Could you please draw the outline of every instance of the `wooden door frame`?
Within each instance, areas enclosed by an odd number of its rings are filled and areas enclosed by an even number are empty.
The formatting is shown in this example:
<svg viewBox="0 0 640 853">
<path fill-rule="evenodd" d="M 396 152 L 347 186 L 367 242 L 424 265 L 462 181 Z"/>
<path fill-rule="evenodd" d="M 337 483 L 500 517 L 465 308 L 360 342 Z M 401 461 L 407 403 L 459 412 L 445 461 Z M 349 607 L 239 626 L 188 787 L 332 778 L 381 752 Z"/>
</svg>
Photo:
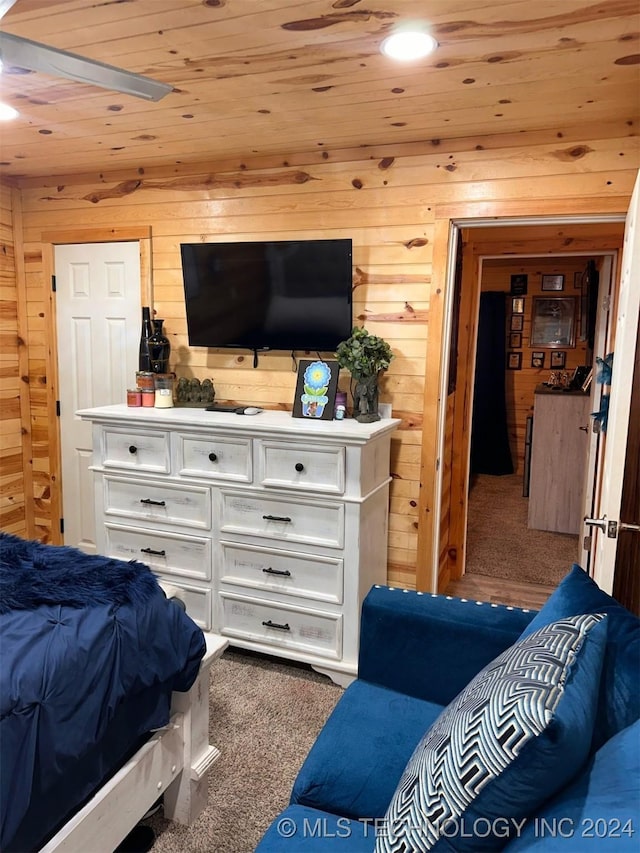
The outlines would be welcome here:
<svg viewBox="0 0 640 853">
<path fill-rule="evenodd" d="M 443 467 L 448 372 L 450 356 L 452 311 L 457 239 L 460 229 L 484 227 L 535 226 L 594 224 L 609 222 L 624 222 L 628 203 L 616 198 L 596 198 L 592 199 L 557 199 L 540 202 L 476 202 L 437 206 L 435 212 L 433 260 L 429 308 L 429 334 L 427 339 L 425 381 L 423 404 L 423 429 L 420 488 L 418 507 L 418 542 L 416 560 L 416 589 L 429 592 L 442 592 L 449 579 L 439 577 L 439 560 Z M 546 211 L 542 214 L 534 210 L 542 207 Z"/>
<path fill-rule="evenodd" d="M 51 530 L 50 535 L 51 544 L 63 544 L 63 536 L 59 521 L 62 517 L 62 468 L 60 430 L 60 421 L 57 411 L 59 381 L 58 370 L 58 350 L 55 300 L 51 282 L 55 271 L 55 245 L 118 242 L 139 242 L 140 252 L 141 304 L 153 304 L 153 290 L 151 254 L 151 226 L 142 227 L 57 229 L 44 231 L 41 235 L 44 297 L 42 302 L 45 306 L 44 331 L 47 344 L 45 360 L 47 381 L 47 413 L 49 448 Z"/>
</svg>

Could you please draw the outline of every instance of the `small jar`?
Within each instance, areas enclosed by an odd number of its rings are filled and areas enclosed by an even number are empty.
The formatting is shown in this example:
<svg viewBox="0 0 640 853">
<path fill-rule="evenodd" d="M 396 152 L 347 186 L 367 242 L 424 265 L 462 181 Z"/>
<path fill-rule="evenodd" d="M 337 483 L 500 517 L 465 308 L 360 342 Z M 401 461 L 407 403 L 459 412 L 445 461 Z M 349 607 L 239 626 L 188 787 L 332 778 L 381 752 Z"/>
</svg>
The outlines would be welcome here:
<svg viewBox="0 0 640 853">
<path fill-rule="evenodd" d="M 154 407 L 155 403 L 155 389 L 142 389 L 140 393 L 141 393 L 141 401 L 142 407 Z"/>
<path fill-rule="evenodd" d="M 147 371 L 138 371 L 136 374 L 136 384 L 139 389 L 143 389 L 154 390 L 155 387 L 154 382 L 154 373 Z"/>
<path fill-rule="evenodd" d="M 127 389 L 127 405 L 131 407 L 140 407 L 142 404 L 142 395 L 140 389 L 136 388 L 137 389 Z"/>
<path fill-rule="evenodd" d="M 155 395 L 154 404 L 156 408 L 168 408 L 173 407 L 173 390 L 174 378 L 172 374 L 155 374 Z"/>
</svg>

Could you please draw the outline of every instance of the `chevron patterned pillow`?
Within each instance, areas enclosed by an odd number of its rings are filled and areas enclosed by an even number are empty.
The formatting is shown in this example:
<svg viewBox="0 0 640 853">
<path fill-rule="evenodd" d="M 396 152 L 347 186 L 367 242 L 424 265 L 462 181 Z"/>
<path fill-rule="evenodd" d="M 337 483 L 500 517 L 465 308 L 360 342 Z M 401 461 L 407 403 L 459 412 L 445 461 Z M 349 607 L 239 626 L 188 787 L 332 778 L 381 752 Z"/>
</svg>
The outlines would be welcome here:
<svg viewBox="0 0 640 853">
<path fill-rule="evenodd" d="M 589 754 L 606 637 L 606 617 L 598 613 L 571 617 L 551 623 L 513 645 L 482 670 L 437 718 L 416 748 L 403 773 L 383 821 L 377 826 L 376 853 L 420 853 L 433 850 L 464 851 L 500 850 L 522 830 L 526 819 L 541 803 L 561 788 L 577 773 Z"/>
</svg>

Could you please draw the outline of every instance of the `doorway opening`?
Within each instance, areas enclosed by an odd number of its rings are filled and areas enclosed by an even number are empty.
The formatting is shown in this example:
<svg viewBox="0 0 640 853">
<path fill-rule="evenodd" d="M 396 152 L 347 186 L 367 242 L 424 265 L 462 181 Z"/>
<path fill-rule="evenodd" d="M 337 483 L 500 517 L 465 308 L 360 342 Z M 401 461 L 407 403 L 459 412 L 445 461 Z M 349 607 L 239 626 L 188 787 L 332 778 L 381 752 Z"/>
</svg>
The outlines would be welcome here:
<svg viewBox="0 0 640 853">
<path fill-rule="evenodd" d="M 589 339 L 587 293 L 584 288 L 584 271 L 593 261 L 611 277 L 616 255 L 623 242 L 624 222 L 595 223 L 532 224 L 458 223 L 460 244 L 450 266 L 456 272 L 456 287 L 451 288 L 453 303 L 459 306 L 450 335 L 450 367 L 447 416 L 450 421 L 443 433 L 443 476 L 450 478 L 441 491 L 441 530 L 447 541 L 437 543 L 447 565 L 439 564 L 439 575 L 447 592 L 522 606 L 540 607 L 572 563 L 583 561 L 580 525 L 540 531 L 528 524 L 531 434 L 535 389 L 551 380 L 551 373 L 561 374 L 558 381 L 571 382 L 578 367 L 586 369 L 606 346 L 606 338 Z M 494 474 L 473 470 L 474 400 L 481 293 L 496 293 L 503 306 L 502 334 L 498 345 L 504 365 L 494 381 L 503 386 L 506 421 L 504 428 L 513 469 Z M 571 337 L 555 345 L 535 344 L 533 333 L 534 301 L 555 306 L 556 299 L 573 308 Z M 579 434 L 584 446 L 580 477 L 573 476 L 572 501 L 578 490 L 581 504 L 587 499 L 588 459 L 598 436 L 589 434 L 591 405 L 598 392 L 592 384 Z M 601 288 L 598 305 L 606 307 Z M 566 400 L 570 393 L 558 390 L 559 397 Z M 489 418 L 495 418 L 495 410 L 489 406 Z"/>
</svg>

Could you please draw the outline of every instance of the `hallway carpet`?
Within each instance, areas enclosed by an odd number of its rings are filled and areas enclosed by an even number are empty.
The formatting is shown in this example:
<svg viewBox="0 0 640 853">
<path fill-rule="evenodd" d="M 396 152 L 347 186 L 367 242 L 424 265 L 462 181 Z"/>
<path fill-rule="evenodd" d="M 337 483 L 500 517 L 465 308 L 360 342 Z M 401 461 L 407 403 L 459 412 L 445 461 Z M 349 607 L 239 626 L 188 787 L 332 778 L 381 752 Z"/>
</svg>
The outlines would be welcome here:
<svg viewBox="0 0 640 853">
<path fill-rule="evenodd" d="M 556 585 L 578 559 L 578 536 L 529 529 L 527 525 L 528 499 L 522 496 L 522 476 L 516 474 L 499 476 L 476 475 L 473 479 L 469 497 L 469 512 L 467 532 L 467 573 L 485 575 L 491 577 L 539 584 Z"/>
</svg>

